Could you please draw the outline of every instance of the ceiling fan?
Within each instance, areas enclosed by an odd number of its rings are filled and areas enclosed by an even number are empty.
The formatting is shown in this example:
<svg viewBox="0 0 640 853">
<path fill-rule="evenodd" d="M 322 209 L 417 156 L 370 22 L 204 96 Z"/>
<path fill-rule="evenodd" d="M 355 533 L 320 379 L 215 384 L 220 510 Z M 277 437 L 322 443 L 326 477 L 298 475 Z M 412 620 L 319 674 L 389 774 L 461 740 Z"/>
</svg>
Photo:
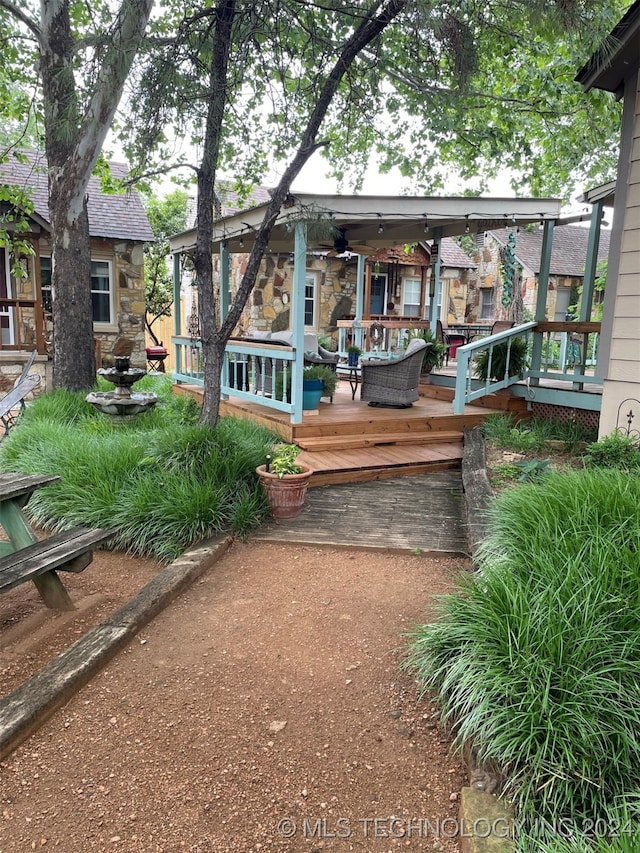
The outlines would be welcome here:
<svg viewBox="0 0 640 853">
<path fill-rule="evenodd" d="M 339 228 L 334 238 L 332 249 L 326 253 L 328 257 L 334 257 L 343 255 L 348 253 L 355 254 L 369 255 L 378 250 L 374 247 L 363 244 L 358 244 L 350 245 L 346 235 L 347 228 Z"/>
</svg>

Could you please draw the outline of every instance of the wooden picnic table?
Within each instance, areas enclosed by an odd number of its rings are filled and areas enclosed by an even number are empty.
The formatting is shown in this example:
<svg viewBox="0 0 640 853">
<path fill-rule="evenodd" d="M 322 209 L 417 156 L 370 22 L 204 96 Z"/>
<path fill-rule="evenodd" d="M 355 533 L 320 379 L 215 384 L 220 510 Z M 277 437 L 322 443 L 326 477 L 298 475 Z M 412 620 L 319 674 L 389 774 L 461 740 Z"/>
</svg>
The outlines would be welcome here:
<svg viewBox="0 0 640 853">
<path fill-rule="evenodd" d="M 17 473 L 1 473 L 0 478 L 0 524 L 7 538 L 0 541 L 0 594 L 28 580 L 33 581 L 46 605 L 55 610 L 73 610 L 74 606 L 56 570 L 80 572 L 91 563 L 93 556 L 93 546 L 107 539 L 113 531 L 101 529 L 76 528 L 58 533 L 39 541 L 24 514 L 24 509 L 32 495 L 38 489 L 61 479 L 57 476 L 23 474 Z"/>
</svg>

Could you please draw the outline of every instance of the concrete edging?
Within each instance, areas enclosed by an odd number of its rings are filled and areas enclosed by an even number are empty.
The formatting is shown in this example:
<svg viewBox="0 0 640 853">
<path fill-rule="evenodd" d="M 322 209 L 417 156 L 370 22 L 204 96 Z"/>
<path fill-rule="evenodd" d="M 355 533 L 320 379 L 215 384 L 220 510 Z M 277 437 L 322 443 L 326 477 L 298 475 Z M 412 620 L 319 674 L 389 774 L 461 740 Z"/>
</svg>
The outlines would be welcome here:
<svg viewBox="0 0 640 853">
<path fill-rule="evenodd" d="M 208 541 L 190 549 L 154 577 L 129 601 L 104 622 L 89 631 L 65 651 L 19 687 L 0 701 L 0 760 L 4 759 L 74 695 L 128 643 L 134 635 L 146 625 L 176 597 L 197 579 L 227 551 L 231 544 L 232 536 Z"/>
<path fill-rule="evenodd" d="M 480 428 L 464 430 L 464 446 L 462 464 L 462 480 L 465 499 L 467 528 L 470 551 L 475 564 L 479 546 L 487 536 L 487 514 L 490 501 L 493 496 L 493 491 L 490 485 L 486 469 L 486 453 L 484 436 Z"/>
<path fill-rule="evenodd" d="M 513 835 L 513 812 L 507 803 L 493 794 L 476 787 L 466 787 L 461 790 L 459 816 L 461 853 L 513 853 L 515 846 Z M 489 505 L 494 493 L 490 485 L 486 469 L 486 451 L 484 435 L 480 428 L 464 430 L 464 450 L 462 464 L 462 475 L 469 546 L 473 561 L 477 568 L 478 548 L 486 538 L 488 530 L 487 518 Z M 470 757 L 466 756 L 468 769 L 471 775 Z"/>
<path fill-rule="evenodd" d="M 515 849 L 513 812 L 510 806 L 493 794 L 471 787 L 462 788 L 460 797 L 459 820 L 459 835 L 460 853 L 514 853 Z"/>
</svg>

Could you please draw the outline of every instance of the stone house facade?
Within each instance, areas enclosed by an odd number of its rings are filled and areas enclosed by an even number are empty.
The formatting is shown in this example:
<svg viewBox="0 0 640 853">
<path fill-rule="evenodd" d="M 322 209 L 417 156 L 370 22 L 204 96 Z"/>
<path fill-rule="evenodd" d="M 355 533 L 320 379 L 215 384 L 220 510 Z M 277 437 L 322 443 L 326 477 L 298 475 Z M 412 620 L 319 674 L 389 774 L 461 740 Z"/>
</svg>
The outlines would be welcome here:
<svg viewBox="0 0 640 853">
<path fill-rule="evenodd" d="M 546 318 L 550 321 L 564 321 L 569 308 L 577 303 L 583 279 L 587 251 L 588 229 L 574 225 L 562 225 L 554 228 L 554 232 L 547 300 Z M 465 319 L 469 322 L 507 319 L 509 311 L 502 303 L 502 296 L 504 279 L 502 254 L 509 238 L 510 229 L 500 229 L 486 232 L 477 255 L 477 273 L 475 281 L 471 281 L 467 295 Z M 515 256 L 525 317 L 534 317 L 542 247 L 542 231 L 535 228 L 531 230 L 522 229 L 515 233 Z M 598 253 L 599 264 L 607 259 L 609 250 L 609 231 L 602 229 Z"/>
<path fill-rule="evenodd" d="M 110 364 L 116 354 L 130 354 L 134 365 L 146 365 L 145 343 L 144 242 L 153 241 L 154 237 L 138 194 L 132 190 L 120 195 L 103 193 L 98 178 L 91 178 L 88 189 L 88 209 L 91 240 L 91 282 L 94 333 L 98 366 Z M 22 361 L 35 349 L 40 353 L 36 363 L 45 379 L 44 390 L 48 376 L 47 362 L 50 356 L 52 335 L 51 294 L 51 241 L 49 221 L 46 164 L 41 154 L 29 153 L 27 163 L 10 162 L 0 165 L 0 182 L 30 189 L 35 211 L 30 215 L 27 237 L 33 248 L 33 254 L 23 260 L 24 276 L 15 277 L 11 272 L 12 261 L 5 247 L 0 248 L 0 369 L 7 380 L 20 373 Z M 118 179 L 126 176 L 126 166 L 111 163 L 112 174 Z"/>
</svg>

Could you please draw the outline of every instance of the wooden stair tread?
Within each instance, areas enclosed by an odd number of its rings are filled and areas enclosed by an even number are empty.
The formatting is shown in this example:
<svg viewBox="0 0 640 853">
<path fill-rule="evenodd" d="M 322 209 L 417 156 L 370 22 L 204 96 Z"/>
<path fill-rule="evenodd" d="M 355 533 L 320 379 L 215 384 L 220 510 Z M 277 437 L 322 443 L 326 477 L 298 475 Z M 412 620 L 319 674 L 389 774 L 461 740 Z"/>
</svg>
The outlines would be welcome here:
<svg viewBox="0 0 640 853">
<path fill-rule="evenodd" d="M 310 487 L 334 483 L 363 481 L 388 477 L 396 477 L 460 467 L 463 449 L 461 440 L 428 445 L 414 445 L 353 448 L 341 450 L 307 451 L 303 450 L 298 458 L 303 463 L 312 467 L 314 472 L 310 481 Z"/>
<path fill-rule="evenodd" d="M 344 435 L 303 437 L 297 438 L 297 443 L 302 449 L 310 451 L 333 450 L 386 446 L 393 445 L 430 445 L 435 443 L 462 442 L 462 431 L 404 431 L 402 432 L 374 433 L 362 433 L 358 435 Z"/>
</svg>

